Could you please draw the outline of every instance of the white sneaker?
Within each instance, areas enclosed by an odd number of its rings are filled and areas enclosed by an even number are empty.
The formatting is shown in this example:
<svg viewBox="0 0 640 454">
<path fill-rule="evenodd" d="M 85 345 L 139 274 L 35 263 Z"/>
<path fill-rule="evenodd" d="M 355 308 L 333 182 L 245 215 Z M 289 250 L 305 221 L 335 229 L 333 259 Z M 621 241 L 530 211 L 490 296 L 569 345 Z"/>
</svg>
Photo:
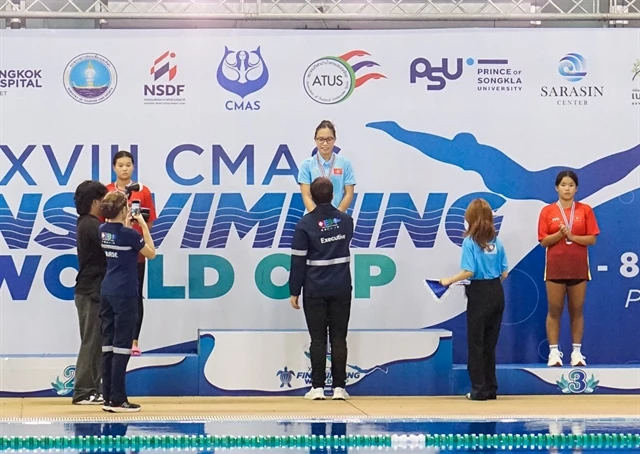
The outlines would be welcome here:
<svg viewBox="0 0 640 454">
<path fill-rule="evenodd" d="M 562 351 L 556 350 L 552 350 L 549 355 L 548 362 L 548 367 L 558 367 L 563 365 L 562 359 L 563 355 Z"/>
<path fill-rule="evenodd" d="M 333 391 L 333 395 L 332 399 L 335 400 L 345 400 L 349 399 L 349 395 L 344 388 L 336 387 Z"/>
<path fill-rule="evenodd" d="M 323 388 L 312 388 L 310 391 L 305 394 L 304 398 L 310 400 L 323 400 L 325 399 L 324 390 Z"/>
<path fill-rule="evenodd" d="M 574 351 L 573 351 L 571 355 L 571 366 L 576 367 L 585 367 L 586 365 L 586 359 L 580 352 Z"/>
</svg>

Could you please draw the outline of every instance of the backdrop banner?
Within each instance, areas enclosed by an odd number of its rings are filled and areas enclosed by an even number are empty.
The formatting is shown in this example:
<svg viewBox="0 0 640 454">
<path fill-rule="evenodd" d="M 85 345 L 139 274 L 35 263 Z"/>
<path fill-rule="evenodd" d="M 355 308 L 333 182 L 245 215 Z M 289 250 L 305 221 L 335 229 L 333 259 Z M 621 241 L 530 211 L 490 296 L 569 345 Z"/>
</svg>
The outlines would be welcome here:
<svg viewBox="0 0 640 454">
<path fill-rule="evenodd" d="M 495 223 L 507 252 L 511 276 L 505 281 L 507 301 L 498 351 L 499 363 L 545 363 L 548 352 L 545 329 L 546 297 L 543 277 L 545 254 L 537 240 L 538 215 L 545 205 L 556 201 L 555 178 L 559 170 L 574 169 L 579 176 L 578 199 L 593 206 L 602 233 L 590 251 L 591 280 L 587 292 L 583 351 L 589 365 L 640 363 L 640 29 L 544 30 L 458 30 L 336 31 L 236 30 L 0 30 L 0 355 L 76 355 L 80 337 L 72 290 L 77 270 L 74 189 L 85 178 L 113 182 L 112 156 L 120 149 L 135 155 L 135 179 L 151 189 L 159 216 L 151 231 L 159 255 L 147 265 L 144 320 L 140 341 L 142 351 L 194 353 L 199 330 L 305 330 L 304 315 L 290 307 L 287 283 L 292 233 L 304 210 L 296 178 L 302 161 L 314 153 L 314 129 L 324 118 L 336 123 L 336 150 L 351 160 L 358 185 L 350 211 L 356 224 L 352 245 L 354 286 L 351 328 L 363 330 L 443 329 L 452 331 L 453 363 L 466 364 L 466 301 L 462 287 L 453 288 L 442 298 L 424 283 L 459 271 L 465 208 L 476 196 L 486 199 L 495 211 Z M 560 344 L 567 359 L 572 345 L 565 313 Z"/>
</svg>

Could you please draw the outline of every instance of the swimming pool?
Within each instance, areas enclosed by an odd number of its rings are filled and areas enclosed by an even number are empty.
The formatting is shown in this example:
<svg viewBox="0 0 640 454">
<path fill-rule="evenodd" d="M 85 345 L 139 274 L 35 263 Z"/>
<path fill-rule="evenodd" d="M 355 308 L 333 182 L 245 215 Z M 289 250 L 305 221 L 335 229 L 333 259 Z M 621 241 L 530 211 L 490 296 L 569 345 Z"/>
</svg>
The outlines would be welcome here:
<svg viewBox="0 0 640 454">
<path fill-rule="evenodd" d="M 74 420 L 59 418 L 26 420 L 22 419 L 0 421 L 0 452 L 56 452 L 117 453 L 124 452 L 147 453 L 164 451 L 210 453 L 264 450 L 274 454 L 307 451 L 314 454 L 356 451 L 360 453 L 417 451 L 436 453 L 461 453 L 510 451 L 516 453 L 532 452 L 567 453 L 640 453 L 640 418 L 590 420 L 556 419 L 488 419 L 466 420 L 345 418 L 341 419 L 295 419 L 259 417 L 233 418 L 216 417 L 181 420 L 177 418 L 114 418 Z"/>
</svg>

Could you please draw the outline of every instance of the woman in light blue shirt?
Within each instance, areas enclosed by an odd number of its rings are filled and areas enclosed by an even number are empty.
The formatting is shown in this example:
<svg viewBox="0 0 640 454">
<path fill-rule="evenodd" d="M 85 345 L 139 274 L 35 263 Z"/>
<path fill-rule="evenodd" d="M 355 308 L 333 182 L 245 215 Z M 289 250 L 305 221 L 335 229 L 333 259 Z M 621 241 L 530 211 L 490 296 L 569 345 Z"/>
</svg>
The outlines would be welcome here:
<svg viewBox="0 0 640 454">
<path fill-rule="evenodd" d="M 469 399 L 476 400 L 496 399 L 497 390 L 496 367 L 496 350 L 505 304 L 504 291 L 501 282 L 508 276 L 508 265 L 504 247 L 495 230 L 492 209 L 484 199 L 476 199 L 470 203 L 465 215 L 468 226 L 462 246 L 461 271 L 453 277 L 441 279 L 441 284 L 447 286 L 466 279 L 471 280 L 466 289 L 467 302 L 468 371 L 472 387 L 472 391 L 465 396 Z"/>
<path fill-rule="evenodd" d="M 332 181 L 334 189 L 333 206 L 343 212 L 347 211 L 353 200 L 356 181 L 350 160 L 334 152 L 334 146 L 336 138 L 335 126 L 329 120 L 323 120 L 316 129 L 314 138 L 319 152 L 303 161 L 300 168 L 298 178 L 305 207 L 308 213 L 316 207 L 310 195 L 310 185 L 317 177 L 327 177 Z"/>
</svg>

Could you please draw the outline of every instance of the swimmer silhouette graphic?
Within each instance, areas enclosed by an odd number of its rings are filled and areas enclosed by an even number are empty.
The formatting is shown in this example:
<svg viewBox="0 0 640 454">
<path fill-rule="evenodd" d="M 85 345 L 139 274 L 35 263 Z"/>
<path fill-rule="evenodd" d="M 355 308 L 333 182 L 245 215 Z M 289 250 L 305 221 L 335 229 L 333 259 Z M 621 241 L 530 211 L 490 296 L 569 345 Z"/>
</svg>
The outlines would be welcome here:
<svg viewBox="0 0 640 454">
<path fill-rule="evenodd" d="M 417 149 L 427 156 L 438 161 L 456 166 L 464 170 L 478 173 L 489 190 L 512 200 L 537 200 L 547 203 L 556 202 L 558 196 L 552 183 L 561 170 L 574 170 L 580 177 L 580 195 L 583 199 L 621 180 L 640 165 L 640 145 L 599 159 L 580 168 L 574 168 L 567 166 L 556 166 L 540 170 L 528 170 L 510 158 L 503 152 L 491 146 L 478 143 L 475 137 L 469 133 L 459 133 L 452 139 L 422 132 L 406 130 L 393 121 L 369 122 L 366 127 L 385 132 L 394 139 Z"/>
</svg>

